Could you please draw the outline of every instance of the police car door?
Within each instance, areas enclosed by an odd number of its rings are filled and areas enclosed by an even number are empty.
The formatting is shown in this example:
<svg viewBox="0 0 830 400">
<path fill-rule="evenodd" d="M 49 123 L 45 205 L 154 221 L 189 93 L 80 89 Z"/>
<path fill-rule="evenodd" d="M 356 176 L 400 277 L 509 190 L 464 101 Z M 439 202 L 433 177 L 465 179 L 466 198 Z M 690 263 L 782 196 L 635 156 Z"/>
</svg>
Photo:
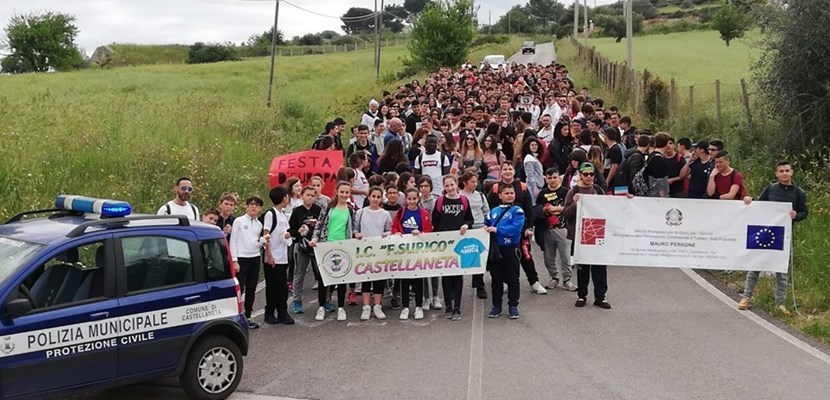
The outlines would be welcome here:
<svg viewBox="0 0 830 400">
<path fill-rule="evenodd" d="M 3 288 L 4 315 L 0 327 L 0 389 L 4 398 L 31 395 L 115 378 L 117 373 L 117 302 L 114 288 L 115 274 L 112 235 L 94 234 L 46 252 L 10 280 Z M 31 311 L 15 316 L 8 314 L 8 303 L 17 299 L 28 299 L 33 306 Z"/>
<path fill-rule="evenodd" d="M 204 282 L 204 272 L 197 268 L 194 261 L 202 257 L 195 257 L 200 252 L 196 236 L 191 231 L 156 228 L 152 230 L 131 231 L 116 238 L 116 256 L 119 274 L 119 303 L 122 314 L 122 329 L 119 341 L 119 376 L 127 376 L 164 370 L 173 371 L 177 366 L 189 339 L 197 327 L 184 315 L 187 309 L 204 301 L 207 294 L 207 287 Z"/>
</svg>

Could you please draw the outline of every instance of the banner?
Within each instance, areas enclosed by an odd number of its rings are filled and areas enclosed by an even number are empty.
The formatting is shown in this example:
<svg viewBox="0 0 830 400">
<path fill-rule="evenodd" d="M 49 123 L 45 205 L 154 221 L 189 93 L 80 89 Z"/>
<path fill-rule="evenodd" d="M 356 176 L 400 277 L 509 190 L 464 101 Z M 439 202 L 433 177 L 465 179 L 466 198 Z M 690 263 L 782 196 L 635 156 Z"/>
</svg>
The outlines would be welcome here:
<svg viewBox="0 0 830 400">
<path fill-rule="evenodd" d="M 273 188 L 279 185 L 283 185 L 290 177 L 298 177 L 304 186 L 308 184 L 313 176 L 317 175 L 322 177 L 324 181 L 323 194 L 332 196 L 336 183 L 336 175 L 338 170 L 343 164 L 343 155 L 341 151 L 309 150 L 285 155 L 273 159 L 269 171 L 269 187 Z"/>
<path fill-rule="evenodd" d="M 315 255 L 323 281 L 326 286 L 335 284 L 381 280 L 476 274 L 485 274 L 490 235 L 482 229 L 470 229 L 463 236 L 456 232 L 425 233 L 418 235 L 392 235 L 385 238 L 352 239 L 343 241 L 318 243 L 315 249 Z"/>
<path fill-rule="evenodd" d="M 580 264 L 657 267 L 700 268 L 704 269 L 788 272 L 791 249 L 792 223 L 789 214 L 791 207 L 790 203 L 754 201 L 749 207 L 740 201 L 652 198 L 605 196 L 582 196 L 578 204 L 574 262 Z"/>
</svg>

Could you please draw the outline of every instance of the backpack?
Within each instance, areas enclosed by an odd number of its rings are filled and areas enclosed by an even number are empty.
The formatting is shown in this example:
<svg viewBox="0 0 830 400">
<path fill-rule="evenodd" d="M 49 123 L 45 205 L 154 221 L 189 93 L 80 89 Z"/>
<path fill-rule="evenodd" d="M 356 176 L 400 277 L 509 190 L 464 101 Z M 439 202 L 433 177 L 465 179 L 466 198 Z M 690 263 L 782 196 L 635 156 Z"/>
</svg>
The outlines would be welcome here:
<svg viewBox="0 0 830 400">
<path fill-rule="evenodd" d="M 466 211 L 470 208 L 469 201 L 466 196 L 459 194 L 459 199 L 461 200 L 462 206 L 462 214 L 466 213 Z M 445 195 L 440 195 L 436 201 L 435 208 L 436 209 L 440 210 L 442 209 L 443 201 L 445 197 Z"/>
<path fill-rule="evenodd" d="M 190 206 L 194 216 L 194 220 L 198 220 L 199 218 L 199 216 L 197 214 L 196 207 L 192 204 L 190 204 Z M 169 204 L 170 203 L 166 203 L 165 205 L 166 215 L 171 215 L 172 210 Z"/>
<path fill-rule="evenodd" d="M 647 197 L 650 193 L 650 186 L 648 181 L 648 177 L 645 175 L 645 171 L 652 160 L 658 157 L 647 157 L 643 165 L 640 169 L 632 178 L 631 186 L 633 189 L 633 194 L 636 196 Z"/>
<path fill-rule="evenodd" d="M 266 211 L 258 216 L 258 221 L 263 225 L 263 229 L 268 229 L 269 233 L 273 233 L 277 223 L 277 217 L 276 212 L 273 207 L 271 208 L 270 208 Z M 270 227 L 270 228 L 265 227 L 265 217 L 268 213 L 272 213 L 273 214 L 272 219 L 272 223 Z"/>
</svg>

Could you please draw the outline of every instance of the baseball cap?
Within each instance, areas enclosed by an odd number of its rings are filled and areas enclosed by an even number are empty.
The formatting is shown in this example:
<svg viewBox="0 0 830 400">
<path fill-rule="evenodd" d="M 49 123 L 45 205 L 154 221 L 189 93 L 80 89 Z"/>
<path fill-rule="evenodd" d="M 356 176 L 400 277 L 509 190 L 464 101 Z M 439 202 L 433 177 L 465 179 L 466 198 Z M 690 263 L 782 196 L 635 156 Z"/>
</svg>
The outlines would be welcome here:
<svg viewBox="0 0 830 400">
<path fill-rule="evenodd" d="M 579 170 L 579 172 L 594 172 L 594 166 L 592 163 L 588 162 L 584 162 L 580 165 Z"/>
</svg>

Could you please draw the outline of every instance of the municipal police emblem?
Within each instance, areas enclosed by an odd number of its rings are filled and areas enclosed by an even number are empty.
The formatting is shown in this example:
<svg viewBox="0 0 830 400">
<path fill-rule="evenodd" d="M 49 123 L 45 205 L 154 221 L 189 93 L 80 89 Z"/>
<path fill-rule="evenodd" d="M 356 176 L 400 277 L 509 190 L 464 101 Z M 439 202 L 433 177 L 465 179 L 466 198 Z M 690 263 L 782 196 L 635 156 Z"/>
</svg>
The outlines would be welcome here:
<svg viewBox="0 0 830 400">
<path fill-rule="evenodd" d="M 678 226 L 682 224 L 683 216 L 681 211 L 675 208 L 668 210 L 665 217 L 667 225 L 672 226 Z"/>
<path fill-rule="evenodd" d="M 13 342 L 11 341 L 11 337 L 5 337 L 0 345 L 0 351 L 7 355 L 11 353 L 15 350 L 15 346 Z"/>
</svg>

